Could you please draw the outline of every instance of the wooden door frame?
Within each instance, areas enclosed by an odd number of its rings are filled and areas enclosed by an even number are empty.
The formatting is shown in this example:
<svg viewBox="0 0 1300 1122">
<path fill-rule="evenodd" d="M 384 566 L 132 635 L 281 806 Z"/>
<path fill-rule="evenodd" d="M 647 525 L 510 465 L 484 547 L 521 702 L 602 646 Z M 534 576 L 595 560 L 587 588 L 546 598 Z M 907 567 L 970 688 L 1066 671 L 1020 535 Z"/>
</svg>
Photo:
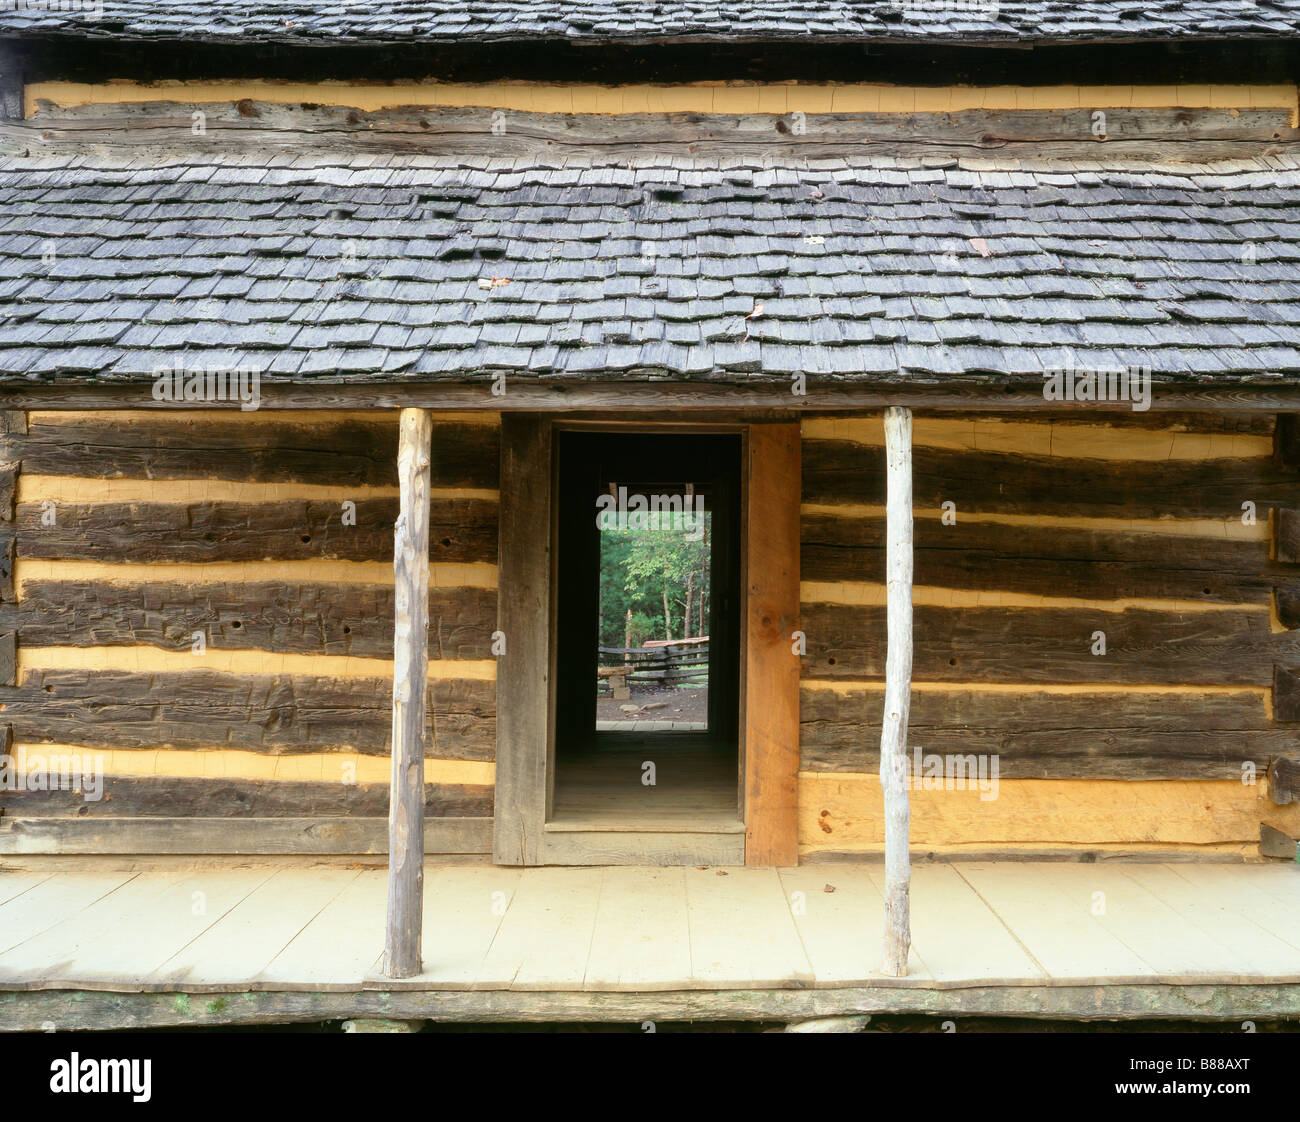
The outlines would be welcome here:
<svg viewBox="0 0 1300 1122">
<path fill-rule="evenodd" d="M 658 424 L 632 421 L 594 421 L 551 415 L 510 413 L 502 415 L 498 584 L 498 625 L 506 645 L 498 660 L 496 778 L 493 857 L 497 864 L 797 864 L 797 804 L 799 669 L 794 633 L 798 628 L 800 448 L 799 424 L 702 419 L 699 423 Z M 741 565 L 740 754 L 745 834 L 598 831 L 548 832 L 554 777 L 555 693 L 555 440 L 559 430 L 632 430 L 647 432 L 738 433 L 741 437 Z"/>
</svg>

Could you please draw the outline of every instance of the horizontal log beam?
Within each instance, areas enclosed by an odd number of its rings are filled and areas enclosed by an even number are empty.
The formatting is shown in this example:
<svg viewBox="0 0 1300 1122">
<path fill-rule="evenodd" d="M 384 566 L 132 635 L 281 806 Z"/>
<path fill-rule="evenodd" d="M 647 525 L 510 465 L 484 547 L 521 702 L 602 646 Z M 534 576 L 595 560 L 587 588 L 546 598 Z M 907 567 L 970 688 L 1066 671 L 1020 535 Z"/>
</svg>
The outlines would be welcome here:
<svg viewBox="0 0 1300 1122">
<path fill-rule="evenodd" d="M 16 688 L 0 688 L 0 705 L 18 743 L 47 742 L 107 748 L 247 748 L 289 753 L 347 748 L 366 755 L 387 755 L 391 736 L 391 680 L 225 674 L 196 668 L 190 672 L 145 673 L 106 668 L 93 670 L 29 670 Z M 437 758 L 491 761 L 495 754 L 496 683 L 464 679 L 436 679 L 429 681 L 431 719 L 437 728 Z"/>
<path fill-rule="evenodd" d="M 74 853 L 87 854 L 207 855 L 380 854 L 388 852 L 387 818 L 356 818 L 352 817 L 232 819 L 226 818 L 47 818 L 9 818 L 0 829 L 0 854 Z M 484 854 L 491 851 L 491 818 L 434 818 L 425 823 L 425 852 L 436 854 Z"/>
<path fill-rule="evenodd" d="M 604 415 L 670 408 L 676 412 L 729 410 L 803 412 L 879 410 L 901 400 L 913 409 L 987 412 L 1032 411 L 1061 414 L 1061 403 L 1045 399 L 1042 378 L 993 374 L 928 378 L 905 372 L 873 379 L 824 381 L 810 377 L 804 394 L 793 394 L 791 379 L 748 375 L 742 380 L 692 381 L 655 372 L 656 379 L 595 381 L 532 378 L 522 375 L 508 380 L 509 393 L 493 396 L 494 378 L 486 375 L 476 382 L 388 383 L 371 378 L 315 377 L 308 386 L 296 381 L 261 380 L 261 410 L 332 410 L 389 411 L 411 406 L 446 412 L 546 413 L 591 410 Z M 1151 404 L 1152 412 L 1202 412 L 1271 413 L 1300 411 L 1300 381 L 1276 377 L 1234 378 L 1203 377 L 1154 382 Z M 110 385 L 69 379 L 35 386 L 28 382 L 0 384 L 0 410 L 176 409 L 152 399 L 150 380 Z M 1079 417 L 1133 416 L 1128 402 L 1082 405 L 1075 411 Z M 237 412 L 238 404 L 211 404 L 210 409 Z"/>
<path fill-rule="evenodd" d="M 388 812 L 388 784 L 347 784 L 341 778 L 334 782 L 232 779 L 219 776 L 193 777 L 104 775 L 102 797 L 88 802 L 84 790 L 39 790 L 11 789 L 0 794 L 3 820 L 14 818 L 59 817 L 98 818 L 174 817 L 182 810 L 187 817 L 239 819 L 273 818 L 384 817 Z M 427 818 L 492 817 L 492 787 L 484 785 L 424 784 L 424 808 Z M 42 755 L 37 747 L 28 752 L 28 759 Z"/>
<path fill-rule="evenodd" d="M 1254 855 L 1261 821 L 1279 828 L 1294 826 L 1295 810 L 1270 804 L 1260 774 L 1255 785 L 1246 784 L 1240 771 L 1233 778 L 1192 780 L 1022 779 L 998 777 L 996 792 L 988 784 L 949 782 L 911 787 L 911 845 L 919 852 L 1018 850 L 1027 857 L 1041 849 L 1131 853 L 1141 850 Z M 879 780 L 873 773 L 800 773 L 800 852 L 879 853 L 883 850 L 885 823 Z"/>
<path fill-rule="evenodd" d="M 876 153 L 905 157 L 991 153 L 1034 158 L 1091 158 L 1104 139 L 1107 155 L 1169 160 L 1171 153 L 1199 159 L 1248 158 L 1290 146 L 1300 139 L 1289 106 L 1162 107 L 1097 105 L 1034 109 L 974 108 L 944 112 L 808 112 L 818 94 L 802 91 L 804 112 L 724 113 L 701 111 L 646 113 L 601 111 L 540 113 L 510 107 L 499 87 L 495 103 L 464 107 L 412 106 L 366 110 L 343 105 L 287 104 L 236 95 L 194 103 L 164 100 L 65 106 L 37 94 L 30 119 L 0 123 L 0 150 L 21 152 L 35 144 L 46 150 L 127 149 L 137 158 L 162 158 L 175 153 L 286 150 L 416 152 L 523 158 L 553 157 L 557 151 L 606 159 L 647 153 L 753 157 L 757 151 L 779 159 L 819 159 Z M 1095 136 L 1092 112 L 1104 107 L 1105 134 Z M 204 112 L 204 134 L 195 136 L 191 112 Z M 493 127 L 494 114 L 506 114 L 506 130 Z M 311 101 L 348 96 L 336 88 Z M 712 90 L 699 97 L 711 103 Z"/>
<path fill-rule="evenodd" d="M 955 503 L 959 523 L 962 511 L 1037 514 L 1135 519 L 1176 518 L 1218 518 L 1240 521 L 1246 501 L 1255 504 L 1255 517 L 1262 522 L 1269 507 L 1293 505 L 1300 482 L 1300 471 L 1276 465 L 1271 458 L 1137 461 L 1082 459 L 918 447 L 913 461 L 917 507 L 935 509 L 945 502 Z M 803 444 L 803 502 L 815 504 L 853 503 L 883 505 L 885 480 L 879 449 L 847 441 L 810 439 Z"/>
<path fill-rule="evenodd" d="M 1300 633 L 1272 634 L 1267 612 L 1246 609 L 1187 612 L 1130 609 L 1118 612 L 1072 608 L 939 607 L 920 603 L 915 610 L 915 682 L 1088 683 L 1166 685 L 1272 685 L 1275 660 L 1300 663 Z M 825 603 L 804 603 L 801 618 L 807 638 L 804 678 L 880 680 L 885 671 L 884 607 Z M 1097 632 L 1104 632 L 1105 654 L 1100 652 Z"/>
<path fill-rule="evenodd" d="M 817 1017 L 870 1014 L 917 1014 L 932 1017 L 989 1016 L 1093 1022 L 1139 1020 L 1269 1022 L 1300 1017 L 1300 984 L 1157 984 L 973 986 L 953 990 L 883 984 L 868 988 L 705 990 L 620 993 L 616 992 L 418 989 L 391 982 L 358 992 L 250 991 L 243 984 L 189 985 L 185 992 L 110 992 L 71 989 L 0 992 L 0 1031 L 42 1032 L 51 1023 L 73 1031 L 329 1022 L 353 1018 L 424 1019 L 445 1023 L 515 1023 L 580 1022 L 636 1023 L 786 1021 Z"/>
<path fill-rule="evenodd" d="M 944 525 L 936 515 L 917 517 L 915 528 L 916 585 L 1100 600 L 1138 598 L 1233 604 L 1267 605 L 1280 577 L 1269 569 L 1266 542 L 1220 537 L 1175 537 L 1165 534 L 963 520 L 959 510 L 956 525 Z M 801 522 L 801 575 L 808 582 L 856 581 L 884 573 L 884 517 L 843 517 L 826 513 L 804 513 Z M 1291 583 L 1300 590 L 1300 577 L 1291 574 Z"/>
<path fill-rule="evenodd" d="M 326 559 L 380 562 L 391 555 L 398 499 L 356 500 L 351 516 L 356 524 L 345 524 L 342 500 L 288 500 L 276 502 L 120 503 L 58 503 L 54 509 L 55 525 L 42 525 L 43 507 L 40 503 L 19 503 L 16 522 L 17 556 L 44 559 L 79 559 L 106 562 L 177 562 Z M 437 499 L 432 504 L 429 555 L 432 562 L 495 563 L 497 543 L 497 502 L 483 499 Z"/>
<path fill-rule="evenodd" d="M 7 454 L 22 460 L 25 474 L 160 480 L 201 479 L 248 482 L 297 482 L 336 487 L 397 486 L 396 459 L 397 438 L 396 417 L 376 416 L 318 423 L 273 420 L 248 423 L 247 415 L 207 412 L 201 422 L 176 420 L 170 424 L 166 413 L 153 412 L 132 425 L 74 416 L 38 419 L 25 434 L 6 437 Z M 496 488 L 499 435 L 495 425 L 435 422 L 439 453 L 432 467 L 434 487 Z"/>
<path fill-rule="evenodd" d="M 677 112 L 534 112 L 507 107 L 509 127 L 494 134 L 492 105 L 462 107 L 413 104 L 401 107 L 361 109 L 345 104 L 311 104 L 236 97 L 220 100 L 186 101 L 184 86 L 152 99 L 66 104 L 40 97 L 26 127 L 40 130 L 48 144 L 84 137 L 103 145 L 128 143 L 132 135 L 160 142 L 173 138 L 201 146 L 325 143 L 347 148 L 361 143 L 427 147 L 452 139 L 467 146 L 516 143 L 538 149 L 543 145 L 598 145 L 601 151 L 687 144 L 709 145 L 779 143 L 795 154 L 843 145 L 887 140 L 927 144 L 950 142 L 996 149 L 1006 143 L 1085 140 L 1095 147 L 1093 108 L 1105 108 L 1107 141 L 1294 140 L 1300 133 L 1291 124 L 1292 107 L 1280 104 L 1257 107 L 1115 106 L 1111 91 L 1098 90 L 1103 104 L 1044 108 L 969 108 L 939 111 L 806 111 L 814 99 L 828 101 L 832 91 L 790 87 L 779 91 L 800 113 L 800 129 L 791 129 L 789 112 L 710 112 L 697 106 Z M 677 89 L 676 96 L 708 101 L 709 90 Z M 203 111 L 206 134 L 195 138 L 191 112 Z M 331 96 L 347 99 L 349 90 L 321 88 L 320 101 Z M 982 91 L 985 100 L 1009 96 L 998 91 Z M 497 97 L 510 96 L 510 87 L 497 87 Z M 756 105 L 762 95 L 750 91 Z M 592 94 L 579 88 L 578 98 Z"/>
<path fill-rule="evenodd" d="M 202 632 L 209 648 L 345 655 L 390 658 L 393 650 L 394 589 L 383 585 L 267 582 L 192 584 L 165 582 L 123 584 L 98 581 L 39 581 L 25 582 L 20 603 L 0 606 L 0 633 L 15 628 L 24 646 L 150 645 L 172 650 L 190 650 L 194 632 Z M 497 621 L 497 590 L 457 586 L 431 589 L 429 641 L 431 659 L 482 659 L 491 657 L 491 636 Z"/>
<path fill-rule="evenodd" d="M 997 755 L 1000 779 L 1242 779 L 1244 763 L 1253 764 L 1261 780 L 1272 755 L 1293 749 L 1296 735 L 1271 723 L 1262 694 L 1255 692 L 1174 696 L 1160 693 L 1087 693 L 993 692 L 958 688 L 912 692 L 910 750 L 943 755 Z M 800 736 L 801 766 L 807 772 L 874 772 L 877 767 L 883 693 L 879 690 L 828 690 L 805 685 L 801 690 Z"/>
</svg>

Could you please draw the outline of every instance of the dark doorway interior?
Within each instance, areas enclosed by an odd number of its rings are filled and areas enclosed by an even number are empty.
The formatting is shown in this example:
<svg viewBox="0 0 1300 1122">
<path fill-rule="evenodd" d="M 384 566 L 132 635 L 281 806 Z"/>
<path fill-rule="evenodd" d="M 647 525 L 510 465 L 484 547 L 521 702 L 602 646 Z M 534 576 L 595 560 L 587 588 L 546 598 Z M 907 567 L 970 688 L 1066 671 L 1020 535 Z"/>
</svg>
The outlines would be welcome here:
<svg viewBox="0 0 1300 1122">
<path fill-rule="evenodd" d="M 628 830 L 731 829 L 740 827 L 739 737 L 741 437 L 737 434 L 662 434 L 571 431 L 558 434 L 556 513 L 556 702 L 552 824 Z M 687 591 L 667 607 L 649 648 L 621 647 L 610 622 L 610 539 L 630 540 L 646 528 L 676 527 L 665 537 L 678 542 L 701 535 L 690 556 L 708 569 L 690 580 Z M 631 697 L 613 698 L 615 685 L 631 690 Z M 617 671 L 624 660 L 630 664 L 626 684 Z M 602 554 L 606 581 L 602 599 Z"/>
</svg>

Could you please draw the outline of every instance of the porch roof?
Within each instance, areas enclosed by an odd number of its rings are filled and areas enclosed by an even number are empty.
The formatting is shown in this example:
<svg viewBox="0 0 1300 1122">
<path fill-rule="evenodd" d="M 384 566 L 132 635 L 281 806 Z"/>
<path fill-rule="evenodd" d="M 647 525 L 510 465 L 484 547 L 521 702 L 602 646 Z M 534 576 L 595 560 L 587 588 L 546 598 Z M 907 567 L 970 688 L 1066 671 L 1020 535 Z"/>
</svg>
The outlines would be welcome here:
<svg viewBox="0 0 1300 1122">
<path fill-rule="evenodd" d="M 1050 367 L 1150 366 L 1157 384 L 1300 382 L 1300 159 L 1290 156 L 1191 164 L 1082 160 L 1029 163 L 938 157 L 765 161 L 647 155 L 629 164 L 414 155 L 314 154 L 106 159 L 80 154 L 0 162 L 0 381 L 149 381 L 158 367 L 251 365 L 268 377 L 386 382 L 489 379 L 499 372 L 530 379 L 782 381 L 803 372 L 811 382 L 1038 378 Z"/>
<path fill-rule="evenodd" d="M 277 867 L 211 860 L 118 872 L 40 868 L 0 872 L 0 1027 L 16 1029 L 51 1018 L 63 1028 L 79 1016 L 104 1029 L 118 1023 L 211 1023 L 253 1016 L 259 995 L 269 1019 L 324 1019 L 325 1004 L 280 1001 L 292 993 L 353 995 L 339 1015 L 364 1014 L 366 995 L 383 1000 L 389 1016 L 416 1015 L 422 994 L 438 1019 L 622 1019 L 650 1012 L 663 1017 L 761 1019 L 882 1010 L 1080 1017 L 1277 1017 L 1300 1010 L 1300 869 L 1293 864 L 1249 865 L 1003 861 L 918 865 L 913 872 L 911 973 L 901 980 L 878 974 L 883 867 L 869 863 L 816 865 L 784 870 L 745 868 L 532 868 L 432 864 L 426 871 L 423 974 L 401 981 L 377 974 L 384 933 L 386 873 L 381 869 Z M 180 1002 L 174 992 L 233 995 L 224 1002 Z M 72 990 L 115 995 L 98 1008 L 82 994 L 34 993 Z"/>
<path fill-rule="evenodd" d="M 435 381 L 494 376 L 752 381 L 756 378 L 1035 377 L 1050 367 L 1149 365 L 1157 381 L 1300 379 L 1300 168 L 1293 156 L 1207 165 L 1045 164 L 1037 168 L 958 160 L 811 160 L 770 168 L 736 159 L 712 165 L 652 156 L 634 166 L 380 156 L 110 162 L 79 156 L 0 163 L 0 308 L 0 378 L 7 380 L 148 380 L 156 368 L 248 364 L 271 376 Z"/>
<path fill-rule="evenodd" d="M 685 0 L 633 3 L 623 0 L 402 0 L 382 5 L 274 0 L 210 0 L 202 6 L 154 0 L 106 0 L 99 6 L 18 4 L 0 12 L 0 33 L 24 35 L 53 33 L 101 38 L 314 42 L 331 41 L 485 41 L 553 39 L 587 41 L 918 40 L 960 42 L 1127 41 L 1145 39 L 1285 38 L 1300 32 L 1300 12 L 1289 0 L 1191 0 L 1140 6 L 1125 0 L 1005 0 L 944 5 L 885 0 L 766 0 L 762 3 Z"/>
</svg>

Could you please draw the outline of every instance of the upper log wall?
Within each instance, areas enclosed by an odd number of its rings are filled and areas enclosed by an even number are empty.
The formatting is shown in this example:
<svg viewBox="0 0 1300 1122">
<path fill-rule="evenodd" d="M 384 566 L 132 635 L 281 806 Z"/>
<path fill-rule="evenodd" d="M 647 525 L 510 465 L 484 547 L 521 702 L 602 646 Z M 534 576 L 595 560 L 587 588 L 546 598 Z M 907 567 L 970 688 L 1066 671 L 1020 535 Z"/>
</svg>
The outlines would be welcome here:
<svg viewBox="0 0 1300 1122">
<path fill-rule="evenodd" d="M 921 850 L 1040 848 L 1254 850 L 1262 820 L 1300 834 L 1300 817 L 1265 797 L 1270 759 L 1300 750 L 1298 715 L 1274 712 L 1274 667 L 1300 667 L 1300 633 L 1294 606 L 1300 567 L 1274 558 L 1273 540 L 1300 498 L 1300 465 L 1271 418 L 1133 416 L 1108 422 L 951 419 L 918 415 L 915 421 L 915 648 L 910 751 L 998 756 L 1000 790 L 995 800 L 971 791 L 913 790 L 913 845 Z M 885 644 L 883 432 L 877 416 L 804 420 L 801 552 L 802 626 L 807 636 L 801 693 L 800 841 L 803 853 L 878 850 L 883 839 L 878 764 Z M 1244 503 L 1254 503 L 1255 523 L 1243 518 Z"/>
<path fill-rule="evenodd" d="M 890 85 L 882 83 L 768 83 L 711 81 L 670 84 L 379 82 L 358 83 L 230 79 L 180 82 L 93 82 L 53 80 L 29 82 L 23 88 L 23 121 L 0 122 L 0 151 L 30 152 L 38 132 L 40 149 L 88 145 L 97 153 L 123 148 L 135 156 L 294 149 L 307 144 L 319 150 L 477 153 L 498 158 L 580 155 L 583 150 L 632 158 L 657 150 L 699 155 L 834 157 L 849 151 L 887 156 L 948 155 L 969 157 L 983 151 L 1038 159 L 1092 157 L 1103 140 L 1107 157 L 1126 155 L 1162 161 L 1252 157 L 1300 142 L 1300 114 L 1295 83 L 1248 84 L 1202 83 L 1131 85 Z"/>
<path fill-rule="evenodd" d="M 79 792 L 4 791 L 0 805 L 11 846 L 128 849 L 145 836 L 161 850 L 344 852 L 378 850 L 385 844 L 391 721 L 393 609 L 393 524 L 397 513 L 396 414 L 11 413 L 2 458 L 16 482 L 11 520 L 3 528 L 6 565 L 0 633 L 17 633 L 16 657 L 0 698 L 17 753 L 102 761 L 105 797 L 88 803 Z M 434 425 L 431 534 L 430 723 L 425 797 L 430 851 L 489 851 L 495 731 L 496 524 L 499 440 L 495 415 L 439 418 Z M 181 819 L 228 820 L 188 829 Z"/>
</svg>

